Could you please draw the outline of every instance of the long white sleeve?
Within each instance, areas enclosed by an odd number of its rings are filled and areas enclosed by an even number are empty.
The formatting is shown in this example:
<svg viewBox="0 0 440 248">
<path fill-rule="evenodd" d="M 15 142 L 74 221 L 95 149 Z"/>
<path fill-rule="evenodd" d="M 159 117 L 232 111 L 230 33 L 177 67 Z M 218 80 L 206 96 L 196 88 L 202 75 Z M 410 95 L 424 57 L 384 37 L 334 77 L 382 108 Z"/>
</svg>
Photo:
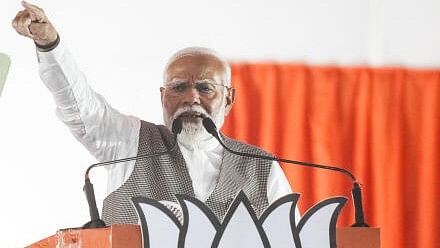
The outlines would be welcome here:
<svg viewBox="0 0 440 248">
<path fill-rule="evenodd" d="M 88 151 L 99 161 L 107 161 L 136 155 L 138 144 L 138 135 L 140 126 L 140 122 L 138 118 L 122 114 L 115 110 L 106 102 L 102 96 L 93 91 L 87 82 L 86 78 L 77 65 L 73 57 L 61 42 L 55 49 L 49 52 L 37 52 L 39 64 L 40 77 L 52 94 L 57 105 L 56 112 L 59 119 L 66 124 L 76 139 L 83 144 Z M 109 168 L 109 180 L 108 188 L 113 189 L 122 184 L 131 172 L 132 166 L 114 166 Z"/>
</svg>

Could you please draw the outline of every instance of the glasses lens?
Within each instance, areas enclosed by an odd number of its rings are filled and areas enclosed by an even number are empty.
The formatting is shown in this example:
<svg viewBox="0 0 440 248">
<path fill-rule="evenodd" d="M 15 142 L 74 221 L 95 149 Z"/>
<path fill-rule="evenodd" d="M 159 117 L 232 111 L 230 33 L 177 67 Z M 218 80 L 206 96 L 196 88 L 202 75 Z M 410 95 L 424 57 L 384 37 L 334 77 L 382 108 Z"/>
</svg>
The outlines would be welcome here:
<svg viewBox="0 0 440 248">
<path fill-rule="evenodd" d="M 196 83 L 195 87 L 197 91 L 201 94 L 205 95 L 209 95 L 214 93 L 216 92 L 216 88 L 214 84 L 213 83 L 205 82 L 199 82 L 201 83 Z"/>
<path fill-rule="evenodd" d="M 184 93 L 188 88 L 188 83 L 184 82 L 177 82 L 179 83 L 174 83 L 170 85 L 169 84 L 169 89 L 170 87 L 172 93 L 179 95 Z"/>
</svg>

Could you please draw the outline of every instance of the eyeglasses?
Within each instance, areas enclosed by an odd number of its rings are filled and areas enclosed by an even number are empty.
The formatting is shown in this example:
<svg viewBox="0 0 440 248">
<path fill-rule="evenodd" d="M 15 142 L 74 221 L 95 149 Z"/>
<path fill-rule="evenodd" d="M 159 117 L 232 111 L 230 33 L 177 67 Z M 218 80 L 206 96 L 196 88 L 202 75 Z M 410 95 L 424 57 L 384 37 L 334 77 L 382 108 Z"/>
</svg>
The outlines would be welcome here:
<svg viewBox="0 0 440 248">
<path fill-rule="evenodd" d="M 169 93 L 175 96 L 179 96 L 183 95 L 189 90 L 193 87 L 195 88 L 200 95 L 208 97 L 213 96 L 217 93 L 219 92 L 219 88 L 222 87 L 226 88 L 228 90 L 232 88 L 225 85 L 219 84 L 209 81 L 201 81 L 193 83 L 187 82 L 181 81 L 183 82 L 173 82 L 165 84 L 165 90 L 166 88 L 169 92 Z"/>
</svg>

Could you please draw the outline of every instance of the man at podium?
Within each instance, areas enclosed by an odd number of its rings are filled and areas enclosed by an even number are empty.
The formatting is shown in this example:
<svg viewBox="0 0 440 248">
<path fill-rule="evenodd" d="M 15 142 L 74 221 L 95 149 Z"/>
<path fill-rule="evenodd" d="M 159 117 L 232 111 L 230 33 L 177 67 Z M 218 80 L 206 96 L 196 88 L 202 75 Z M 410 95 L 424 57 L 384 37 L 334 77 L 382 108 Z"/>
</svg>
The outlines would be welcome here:
<svg viewBox="0 0 440 248">
<path fill-rule="evenodd" d="M 233 105 L 235 89 L 231 85 L 230 65 L 212 49 L 196 47 L 185 48 L 175 53 L 164 68 L 163 85 L 160 89 L 164 121 L 164 125 L 157 125 L 119 112 L 113 108 L 98 94 L 91 88 L 57 32 L 41 8 L 22 1 L 24 9 L 17 14 L 13 21 L 13 27 L 19 34 L 31 38 L 36 44 L 41 79 L 53 95 L 57 106 L 56 112 L 60 120 L 66 124 L 72 133 L 100 162 L 170 150 L 176 142 L 171 131 L 172 124 L 179 117 L 182 121 L 182 131 L 177 137 L 178 147 L 165 155 L 107 166 L 108 172 L 108 194 L 103 203 L 103 220 L 108 225 L 117 224 L 138 224 L 138 218 L 129 199 L 134 196 L 146 196 L 165 203 L 176 202 L 175 194 L 186 194 L 195 197 L 204 202 L 221 221 L 233 199 L 241 189 L 245 192 L 256 212 L 259 216 L 274 200 L 291 192 L 291 188 L 278 163 L 257 159 L 237 156 L 226 151 L 203 127 L 201 118 L 210 117 L 219 129 Z M 244 151 L 256 154 L 269 155 L 267 152 L 253 146 L 222 136 L 223 141 L 233 150 Z"/>
</svg>

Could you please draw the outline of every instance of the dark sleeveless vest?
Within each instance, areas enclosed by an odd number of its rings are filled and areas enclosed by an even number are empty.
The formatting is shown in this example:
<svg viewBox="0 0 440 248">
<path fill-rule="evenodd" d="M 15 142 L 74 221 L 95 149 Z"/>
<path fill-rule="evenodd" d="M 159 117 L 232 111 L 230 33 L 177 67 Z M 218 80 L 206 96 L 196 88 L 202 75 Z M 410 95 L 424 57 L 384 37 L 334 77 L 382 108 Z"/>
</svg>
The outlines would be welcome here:
<svg viewBox="0 0 440 248">
<path fill-rule="evenodd" d="M 191 179 L 182 154 L 177 147 L 171 154 L 144 159 L 138 159 L 130 176 L 120 187 L 108 195 L 104 200 L 102 214 L 104 222 L 108 225 L 117 224 L 138 224 L 138 218 L 130 199 L 135 196 L 142 196 L 161 201 L 172 201 L 178 203 L 175 194 L 184 194 L 195 197 Z M 233 200 L 240 190 L 244 191 L 258 216 L 268 207 L 267 190 L 267 182 L 272 162 L 263 160 L 238 156 L 225 151 L 220 169 L 218 180 L 214 190 L 205 202 L 221 222 Z M 164 126 L 141 121 L 139 140 L 138 155 L 147 154 L 164 151 L 171 148 L 174 142 L 173 136 L 169 130 Z M 255 154 L 271 155 L 256 147 L 223 137 L 225 144 L 232 149 Z"/>
</svg>

